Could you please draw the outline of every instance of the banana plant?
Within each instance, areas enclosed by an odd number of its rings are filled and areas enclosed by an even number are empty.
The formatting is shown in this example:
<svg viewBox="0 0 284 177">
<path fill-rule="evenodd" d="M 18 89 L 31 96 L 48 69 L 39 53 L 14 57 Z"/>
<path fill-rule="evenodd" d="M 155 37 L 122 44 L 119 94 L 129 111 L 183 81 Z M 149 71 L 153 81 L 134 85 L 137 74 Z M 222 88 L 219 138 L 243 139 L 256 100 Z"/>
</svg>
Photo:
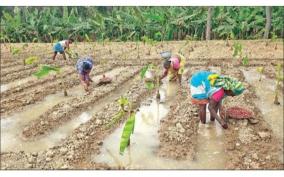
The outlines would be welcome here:
<svg viewBox="0 0 284 177">
<path fill-rule="evenodd" d="M 241 59 L 242 55 L 242 44 L 238 43 L 240 42 L 235 42 L 233 45 L 233 57 L 236 58 L 240 57 Z"/>
<path fill-rule="evenodd" d="M 130 146 L 131 140 L 131 136 L 134 132 L 135 124 L 135 112 L 131 112 L 130 115 L 125 124 L 123 130 L 120 141 L 119 150 L 120 154 L 123 155 L 126 148 Z"/>
<path fill-rule="evenodd" d="M 23 62 L 25 66 L 27 63 L 29 65 L 33 64 L 39 61 L 39 57 L 35 56 L 30 56 L 32 57 L 29 57 L 25 59 L 24 60 Z"/>
<path fill-rule="evenodd" d="M 74 59 L 78 59 L 79 55 L 78 53 L 73 51 L 74 50 L 68 49 L 70 50 L 66 50 L 65 52 L 68 56 L 68 58 Z"/>
<path fill-rule="evenodd" d="M 118 112 L 116 113 L 112 119 L 112 120 L 108 125 L 107 123 L 106 128 L 110 128 L 110 127 L 118 122 L 125 116 L 126 112 L 127 112 L 125 108 L 130 105 L 130 103 L 128 99 L 128 98 L 121 96 L 117 102 L 120 108 Z"/>
<path fill-rule="evenodd" d="M 147 71 L 148 72 L 154 71 L 154 79 L 152 80 L 145 80 L 145 85 L 148 90 L 152 90 L 156 88 L 157 90 L 157 94 L 156 96 L 157 100 L 160 100 L 160 92 L 159 94 L 160 80 L 158 71 L 158 67 L 152 64 L 147 64 L 149 65 L 144 66 L 140 72 L 140 75 L 141 79 L 144 79 Z"/>
<path fill-rule="evenodd" d="M 150 55 L 151 55 L 151 51 L 152 47 L 156 45 L 157 43 L 157 41 L 148 37 L 149 36 L 144 36 L 141 38 L 144 44 L 146 43 L 146 44 L 150 45 L 150 46 L 147 53 L 145 54 Z"/>
<path fill-rule="evenodd" d="M 14 56 L 18 55 L 20 53 L 21 49 L 16 47 L 11 46 L 10 49 L 11 54 Z"/>
<path fill-rule="evenodd" d="M 60 68 L 58 67 L 46 65 L 42 65 L 40 69 L 35 73 L 33 75 L 37 77 L 39 79 L 45 76 L 47 76 L 50 72 L 54 71 L 58 74 L 60 72 Z"/>
<path fill-rule="evenodd" d="M 249 62 L 249 59 L 247 55 L 246 54 L 243 58 L 242 56 L 242 63 L 244 66 L 248 66 Z"/>
<path fill-rule="evenodd" d="M 275 81 L 276 79 L 275 93 L 274 91 L 275 95 L 274 100 L 274 104 L 279 105 L 280 103 L 278 100 L 278 92 L 280 85 L 281 81 L 283 83 L 284 78 L 283 73 L 283 71 L 282 64 L 277 64 L 276 69 L 276 76 Z"/>
<path fill-rule="evenodd" d="M 258 67 L 257 70 L 258 73 L 260 74 L 259 81 L 261 81 L 262 75 L 264 72 L 264 67 Z"/>
<path fill-rule="evenodd" d="M 61 68 L 59 67 L 47 65 L 42 65 L 39 70 L 36 73 L 32 74 L 38 78 L 38 79 L 42 78 L 46 76 L 51 72 L 56 72 L 54 73 L 59 74 L 61 70 Z M 65 88 L 63 88 L 64 94 L 64 96 L 67 96 L 68 95 L 67 92 L 65 84 L 63 87 Z"/>
</svg>

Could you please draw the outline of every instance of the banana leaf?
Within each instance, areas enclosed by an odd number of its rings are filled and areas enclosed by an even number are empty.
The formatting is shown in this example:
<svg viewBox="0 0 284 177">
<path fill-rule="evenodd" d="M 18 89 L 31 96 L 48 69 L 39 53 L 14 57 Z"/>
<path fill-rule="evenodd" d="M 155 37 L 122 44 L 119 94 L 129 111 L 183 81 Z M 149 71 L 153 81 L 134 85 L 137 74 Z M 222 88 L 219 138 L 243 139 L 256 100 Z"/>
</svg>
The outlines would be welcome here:
<svg viewBox="0 0 284 177">
<path fill-rule="evenodd" d="M 32 64 L 36 62 L 38 62 L 39 58 L 36 56 L 32 56 L 25 59 L 25 64 Z"/>
<path fill-rule="evenodd" d="M 155 86 L 156 85 L 152 82 L 146 82 L 146 88 L 150 90 L 152 90 Z"/>
<path fill-rule="evenodd" d="M 143 79 L 144 78 L 146 73 L 149 68 L 149 65 L 146 65 L 145 68 L 144 66 L 140 72 L 141 79 Z"/>
<path fill-rule="evenodd" d="M 257 72 L 262 73 L 263 73 L 264 69 L 264 67 L 258 67 L 257 70 Z"/>
<path fill-rule="evenodd" d="M 124 106 L 129 104 L 129 100 L 127 98 L 123 97 L 121 97 L 118 101 L 119 105 L 123 105 Z"/>
<path fill-rule="evenodd" d="M 132 133 L 133 135 L 135 123 L 135 113 L 132 113 L 131 115 L 126 122 L 123 130 L 120 142 L 120 153 L 122 156 L 125 150 L 130 144 L 130 137 Z"/>
<path fill-rule="evenodd" d="M 13 56 L 14 55 L 15 55 L 19 53 L 20 51 L 20 49 L 15 47 L 11 47 L 10 50 Z"/>
<path fill-rule="evenodd" d="M 248 65 L 249 64 L 249 60 L 247 54 L 244 58 L 243 56 L 242 63 L 244 65 Z"/>
<path fill-rule="evenodd" d="M 54 71 L 58 73 L 60 70 L 60 69 L 61 68 L 52 66 L 46 65 L 44 65 L 40 67 L 42 68 L 35 73 L 33 75 L 37 77 L 37 78 L 41 78 L 47 75 L 52 71 Z"/>
</svg>

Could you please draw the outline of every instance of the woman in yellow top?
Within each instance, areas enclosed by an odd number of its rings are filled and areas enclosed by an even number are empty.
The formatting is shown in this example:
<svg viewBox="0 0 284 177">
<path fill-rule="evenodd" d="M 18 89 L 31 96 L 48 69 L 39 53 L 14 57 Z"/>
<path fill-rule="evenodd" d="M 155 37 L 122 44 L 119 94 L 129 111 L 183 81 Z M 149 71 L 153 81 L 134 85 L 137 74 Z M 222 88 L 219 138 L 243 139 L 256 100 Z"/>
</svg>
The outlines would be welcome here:
<svg viewBox="0 0 284 177">
<path fill-rule="evenodd" d="M 168 55 L 163 57 L 163 53 L 162 56 L 165 60 L 163 65 L 164 69 L 162 76 L 161 75 L 160 80 L 164 78 L 168 75 L 170 81 L 174 81 L 174 80 L 178 79 L 179 84 L 181 84 L 182 75 L 184 71 L 185 63 L 185 57 L 180 54 L 172 55 L 169 52 Z"/>
</svg>

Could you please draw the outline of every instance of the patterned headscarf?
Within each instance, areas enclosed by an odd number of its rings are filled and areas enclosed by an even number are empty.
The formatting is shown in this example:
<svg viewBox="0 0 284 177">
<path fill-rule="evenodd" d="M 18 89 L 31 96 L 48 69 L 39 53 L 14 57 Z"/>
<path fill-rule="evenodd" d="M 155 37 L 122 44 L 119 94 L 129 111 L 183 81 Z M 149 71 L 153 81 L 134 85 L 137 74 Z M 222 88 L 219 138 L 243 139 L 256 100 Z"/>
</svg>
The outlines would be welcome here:
<svg viewBox="0 0 284 177">
<path fill-rule="evenodd" d="M 225 90 L 231 90 L 235 95 L 239 95 L 244 91 L 244 87 L 242 83 L 231 77 L 227 76 L 221 76 L 217 74 L 213 74 L 208 76 L 208 80 L 210 81 L 210 85 L 216 87 L 221 87 Z"/>
</svg>

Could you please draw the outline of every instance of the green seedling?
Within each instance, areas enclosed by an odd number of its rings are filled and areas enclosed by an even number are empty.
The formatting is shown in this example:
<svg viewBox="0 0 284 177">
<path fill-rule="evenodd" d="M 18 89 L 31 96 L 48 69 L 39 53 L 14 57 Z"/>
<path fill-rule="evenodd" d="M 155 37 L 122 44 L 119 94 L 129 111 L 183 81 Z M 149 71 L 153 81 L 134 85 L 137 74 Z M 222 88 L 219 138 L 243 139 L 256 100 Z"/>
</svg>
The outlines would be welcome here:
<svg viewBox="0 0 284 177">
<path fill-rule="evenodd" d="M 260 76 L 259 81 L 261 81 L 262 75 L 264 72 L 264 67 L 258 67 L 257 70 L 258 73 L 260 73 Z"/>
<path fill-rule="evenodd" d="M 20 48 L 12 47 L 10 47 L 10 51 L 13 56 L 14 56 L 20 53 L 21 49 L 20 51 Z"/>
<path fill-rule="evenodd" d="M 242 64 L 246 66 L 249 64 L 249 59 L 247 55 L 245 55 L 242 59 Z"/>
<path fill-rule="evenodd" d="M 278 100 L 278 92 L 280 85 L 281 81 L 283 83 L 284 78 L 283 73 L 283 71 L 282 64 L 277 64 L 276 69 L 276 74 L 275 72 L 276 76 L 276 79 L 275 77 L 276 82 L 275 91 L 274 104 L 279 105 L 280 103 Z"/>
<path fill-rule="evenodd" d="M 39 58 L 36 56 L 32 56 L 30 57 L 29 57 L 25 59 L 24 60 L 24 65 L 28 64 L 29 65 L 33 64 L 39 61 Z"/>
<path fill-rule="evenodd" d="M 233 57 L 236 58 L 240 57 L 241 59 L 242 55 L 242 45 L 240 43 L 236 42 L 233 44 Z"/>
</svg>

